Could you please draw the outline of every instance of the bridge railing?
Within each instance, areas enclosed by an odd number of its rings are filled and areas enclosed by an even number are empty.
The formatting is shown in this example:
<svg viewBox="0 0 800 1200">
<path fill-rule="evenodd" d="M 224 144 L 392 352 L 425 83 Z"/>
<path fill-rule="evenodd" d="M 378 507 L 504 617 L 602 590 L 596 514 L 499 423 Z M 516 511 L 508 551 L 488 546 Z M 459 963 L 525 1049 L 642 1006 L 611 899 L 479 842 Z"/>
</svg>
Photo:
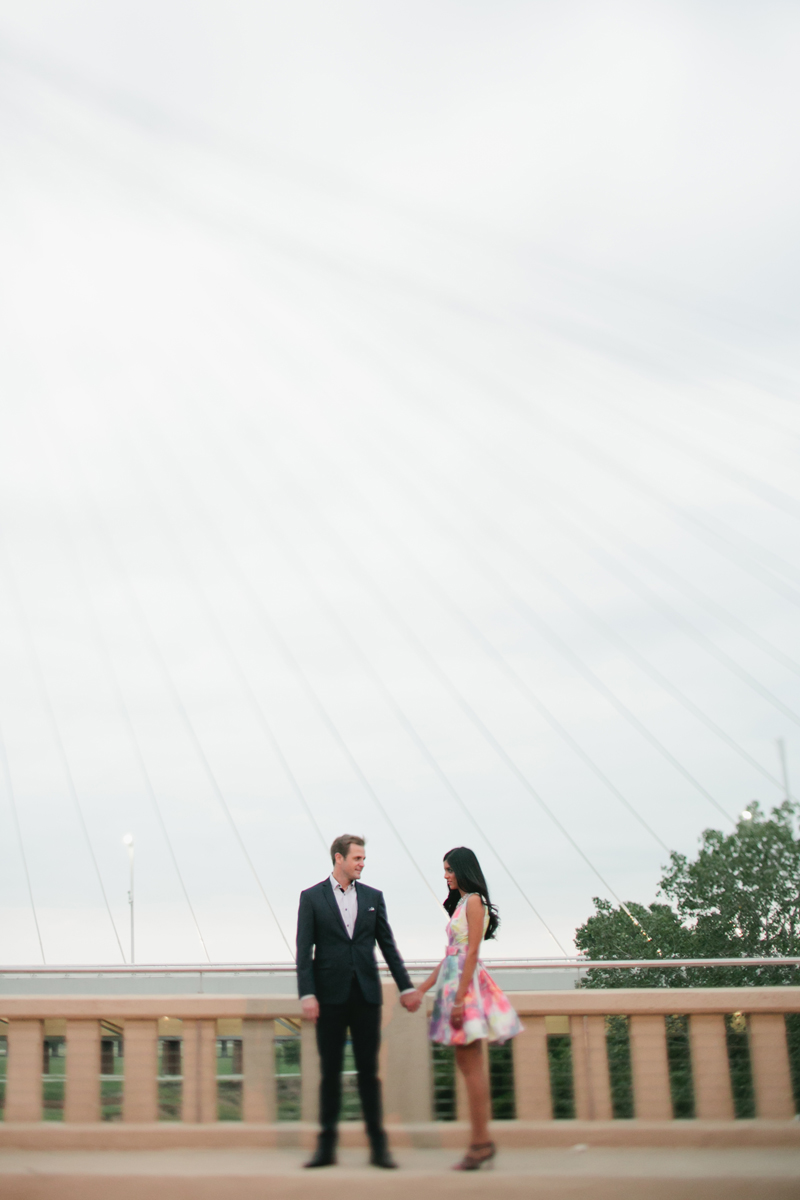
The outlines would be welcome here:
<svg viewBox="0 0 800 1200">
<path fill-rule="evenodd" d="M 298 1000 L 285 995 L 28 995 L 0 995 L 0 1097 L 5 1128 L 59 1121 L 64 1132 L 94 1123 L 106 1129 L 151 1126 L 168 1121 L 185 1127 L 234 1126 L 282 1128 L 316 1120 L 319 1071 L 313 1025 L 302 1020 Z M 506 1047 L 487 1048 L 495 1118 L 517 1124 L 573 1118 L 585 1122 L 668 1122 L 681 1118 L 728 1123 L 739 1117 L 782 1122 L 794 1120 L 800 1098 L 800 986 L 769 987 L 587 989 L 509 992 L 525 1030 Z M 411 1016 L 398 1005 L 395 986 L 386 981 L 381 1062 L 387 1123 L 406 1127 L 467 1117 L 465 1097 L 448 1051 L 430 1048 L 425 1011 Z M 345 1115 L 357 1116 L 357 1097 L 349 1086 Z"/>
</svg>

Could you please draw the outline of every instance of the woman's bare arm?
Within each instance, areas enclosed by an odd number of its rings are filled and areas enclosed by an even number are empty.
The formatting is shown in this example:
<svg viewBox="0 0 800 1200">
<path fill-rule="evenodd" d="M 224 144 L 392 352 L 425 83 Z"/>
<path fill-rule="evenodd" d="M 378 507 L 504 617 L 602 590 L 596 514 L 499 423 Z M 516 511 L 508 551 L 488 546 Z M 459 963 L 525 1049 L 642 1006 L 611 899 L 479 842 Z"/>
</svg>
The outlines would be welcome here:
<svg viewBox="0 0 800 1200">
<path fill-rule="evenodd" d="M 477 965 L 480 945 L 484 935 L 484 908 L 481 896 L 472 893 L 467 900 L 466 911 L 468 930 L 468 947 L 458 987 L 453 1005 L 462 1005 Z"/>
<path fill-rule="evenodd" d="M 419 985 L 417 989 L 420 994 L 424 994 L 434 986 L 437 980 L 440 969 L 444 960 L 442 960 L 423 984 Z"/>
</svg>

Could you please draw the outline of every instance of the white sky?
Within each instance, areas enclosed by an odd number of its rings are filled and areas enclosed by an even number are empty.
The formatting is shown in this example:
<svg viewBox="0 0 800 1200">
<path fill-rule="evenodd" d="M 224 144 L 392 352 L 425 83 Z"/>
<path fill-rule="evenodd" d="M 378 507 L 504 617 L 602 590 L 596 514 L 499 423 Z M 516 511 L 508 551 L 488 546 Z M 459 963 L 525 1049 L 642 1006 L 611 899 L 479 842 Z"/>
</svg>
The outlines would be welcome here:
<svg viewBox="0 0 800 1200">
<path fill-rule="evenodd" d="M 669 847 L 693 853 L 699 833 L 758 797 L 767 807 L 783 796 L 776 739 L 785 738 L 791 778 L 800 770 L 797 339 L 800 85 L 792 58 L 800 16 L 790 3 L 295 3 L 0 3 L 1 259 L 0 560 L 0 778 L 0 963 L 35 963 L 40 957 L 21 844 L 48 962 L 116 962 L 121 957 L 92 856 L 127 955 L 127 829 L 136 834 L 138 962 L 198 961 L 203 957 L 187 894 L 213 961 L 285 961 L 300 890 L 326 873 L 324 845 L 345 829 L 368 835 L 367 881 L 383 888 L 403 953 L 433 957 L 442 945 L 441 855 L 462 841 L 477 849 L 504 920 L 497 955 L 546 957 L 567 949 L 595 894 L 650 901 Z"/>
</svg>

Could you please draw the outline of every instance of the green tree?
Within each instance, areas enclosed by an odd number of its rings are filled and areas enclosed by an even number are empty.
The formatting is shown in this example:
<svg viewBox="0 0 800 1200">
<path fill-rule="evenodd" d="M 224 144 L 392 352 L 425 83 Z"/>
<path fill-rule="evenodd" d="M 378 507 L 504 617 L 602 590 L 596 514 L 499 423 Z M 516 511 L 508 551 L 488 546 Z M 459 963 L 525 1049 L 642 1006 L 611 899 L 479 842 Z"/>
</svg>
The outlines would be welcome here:
<svg viewBox="0 0 800 1200">
<path fill-rule="evenodd" d="M 795 836 L 794 825 L 800 806 L 786 800 L 766 818 L 755 801 L 729 835 L 710 828 L 702 833 L 700 850 L 694 861 L 673 851 L 657 892 L 672 903 L 630 904 L 620 908 L 594 897 L 595 913 L 577 930 L 575 940 L 579 951 L 589 959 L 620 959 L 728 958 L 800 956 L 800 838 Z M 589 971 L 583 987 L 723 986 L 800 983 L 800 970 L 790 967 L 679 968 L 666 966 L 662 969 L 620 970 L 600 968 Z"/>
</svg>

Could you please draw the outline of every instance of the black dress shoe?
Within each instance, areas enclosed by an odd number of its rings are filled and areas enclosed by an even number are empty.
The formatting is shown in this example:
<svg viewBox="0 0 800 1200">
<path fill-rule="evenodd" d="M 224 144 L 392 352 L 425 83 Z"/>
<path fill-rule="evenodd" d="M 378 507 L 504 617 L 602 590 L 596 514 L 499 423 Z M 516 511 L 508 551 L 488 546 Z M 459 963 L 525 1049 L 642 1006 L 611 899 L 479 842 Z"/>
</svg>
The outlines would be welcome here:
<svg viewBox="0 0 800 1200">
<path fill-rule="evenodd" d="M 313 1157 L 304 1164 L 304 1168 L 313 1168 L 329 1166 L 336 1164 L 336 1145 L 335 1141 L 321 1137 L 318 1141 L 317 1147 Z"/>
<path fill-rule="evenodd" d="M 382 1139 L 374 1141 L 371 1148 L 370 1163 L 371 1165 L 386 1169 L 397 1169 L 398 1165 L 390 1153 L 387 1140 L 385 1136 Z"/>
</svg>

